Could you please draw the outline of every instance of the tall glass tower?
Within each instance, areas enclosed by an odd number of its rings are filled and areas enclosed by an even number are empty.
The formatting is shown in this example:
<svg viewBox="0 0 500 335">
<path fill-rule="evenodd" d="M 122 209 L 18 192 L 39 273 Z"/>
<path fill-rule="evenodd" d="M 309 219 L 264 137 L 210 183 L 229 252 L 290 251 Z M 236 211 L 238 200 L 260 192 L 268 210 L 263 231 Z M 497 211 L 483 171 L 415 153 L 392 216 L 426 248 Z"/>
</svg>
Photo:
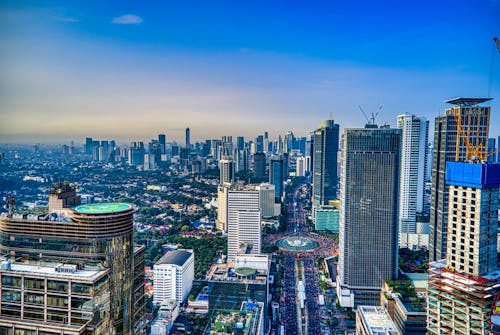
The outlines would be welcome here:
<svg viewBox="0 0 500 335">
<path fill-rule="evenodd" d="M 143 269 L 134 269 L 134 254 L 142 249 L 133 247 L 133 206 L 123 203 L 112 203 L 79 205 L 79 198 L 69 185 L 63 184 L 55 187 L 49 198 L 49 211 L 47 215 L 34 216 L 0 215 L 0 250 L 6 265 L 2 267 L 1 277 L 11 284 L 0 286 L 3 296 L 12 296 L 12 299 L 1 299 L 0 321 L 8 320 L 11 328 L 23 330 L 24 325 L 32 323 L 39 333 L 56 329 L 69 334 L 132 334 L 141 332 L 134 330 L 134 317 L 143 314 L 144 303 L 143 296 L 139 291 L 143 283 Z M 31 297 L 27 299 L 17 299 L 18 294 Z M 30 286 L 22 285 L 23 280 L 31 282 Z"/>
<path fill-rule="evenodd" d="M 342 138 L 340 192 L 340 207 L 339 242 L 340 252 L 337 285 L 339 298 L 347 295 L 350 299 L 340 300 L 343 307 L 353 307 L 359 305 L 378 305 L 380 292 L 383 282 L 397 277 L 398 257 L 398 212 L 401 134 L 400 129 L 380 128 L 370 124 L 370 128 L 358 129 L 345 129 Z"/>
<path fill-rule="evenodd" d="M 339 125 L 334 123 L 334 120 L 326 120 L 320 124 L 320 128 L 314 132 L 313 149 L 313 206 L 327 205 L 330 200 L 336 199 L 337 195 L 337 186 L 338 182 L 337 171 L 337 154 L 339 147 Z"/>
</svg>

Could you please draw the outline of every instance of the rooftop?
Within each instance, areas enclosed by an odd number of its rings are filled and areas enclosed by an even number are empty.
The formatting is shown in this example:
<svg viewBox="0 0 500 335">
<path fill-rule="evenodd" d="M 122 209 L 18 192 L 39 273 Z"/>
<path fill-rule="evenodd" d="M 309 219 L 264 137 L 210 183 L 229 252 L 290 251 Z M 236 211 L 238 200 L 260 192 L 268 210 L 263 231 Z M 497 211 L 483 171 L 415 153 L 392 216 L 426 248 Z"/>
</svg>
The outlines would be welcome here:
<svg viewBox="0 0 500 335">
<path fill-rule="evenodd" d="M 369 334 L 374 335 L 400 335 L 399 331 L 396 328 L 394 323 L 385 309 L 381 307 L 369 306 L 358 306 L 358 310 L 363 320 Z"/>
<path fill-rule="evenodd" d="M 95 280 L 99 278 L 110 270 L 83 270 L 79 269 L 73 272 L 59 272 L 57 269 L 64 265 L 60 264 L 46 265 L 29 264 L 25 263 L 10 263 L 10 268 L 3 266 L 1 271 L 5 271 L 9 273 L 22 273 L 36 276 L 37 275 L 65 278 L 66 279 Z"/>
<path fill-rule="evenodd" d="M 444 101 L 447 103 L 455 105 L 466 106 L 474 106 L 484 102 L 492 100 L 492 98 L 462 98 L 458 97 L 456 98 L 451 99 Z"/>
<path fill-rule="evenodd" d="M 117 213 L 129 210 L 133 208 L 131 204 L 123 203 L 97 203 L 93 204 L 86 204 L 73 207 L 73 211 L 84 214 L 108 214 Z"/>
<path fill-rule="evenodd" d="M 160 258 L 155 264 L 155 265 L 166 264 L 173 264 L 179 266 L 183 266 L 185 263 L 193 253 L 189 251 L 185 250 L 172 250 L 170 251 L 169 251 Z"/>
</svg>

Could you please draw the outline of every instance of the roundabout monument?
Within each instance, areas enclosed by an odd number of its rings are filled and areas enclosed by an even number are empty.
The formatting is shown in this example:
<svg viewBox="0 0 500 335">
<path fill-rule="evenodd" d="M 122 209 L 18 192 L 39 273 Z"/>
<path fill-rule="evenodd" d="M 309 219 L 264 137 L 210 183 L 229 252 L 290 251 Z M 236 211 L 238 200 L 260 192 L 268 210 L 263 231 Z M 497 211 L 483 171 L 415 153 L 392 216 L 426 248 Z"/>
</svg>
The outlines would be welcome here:
<svg viewBox="0 0 500 335">
<path fill-rule="evenodd" d="M 312 239 L 307 237 L 297 236 L 291 236 L 280 239 L 276 243 L 277 246 L 284 251 L 299 252 L 305 252 L 312 251 L 318 247 L 319 243 Z"/>
</svg>

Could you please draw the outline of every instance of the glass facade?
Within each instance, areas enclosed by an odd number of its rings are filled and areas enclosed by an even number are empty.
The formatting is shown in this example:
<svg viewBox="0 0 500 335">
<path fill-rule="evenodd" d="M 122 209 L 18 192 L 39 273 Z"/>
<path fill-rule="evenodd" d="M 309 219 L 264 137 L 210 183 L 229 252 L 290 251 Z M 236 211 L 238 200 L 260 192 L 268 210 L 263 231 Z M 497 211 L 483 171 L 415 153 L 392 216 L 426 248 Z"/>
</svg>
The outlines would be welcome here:
<svg viewBox="0 0 500 335">
<path fill-rule="evenodd" d="M 0 315 L 21 318 L 21 306 L 17 303 L 24 301 L 23 319 L 43 321 L 49 323 L 78 325 L 91 324 L 92 333 L 133 334 L 134 314 L 135 305 L 133 295 L 138 299 L 143 299 L 143 294 L 133 292 L 134 278 L 134 261 L 132 216 L 134 210 L 128 205 L 126 210 L 109 213 L 86 213 L 70 210 L 70 220 L 58 221 L 0 218 L 0 248 L 3 255 L 15 256 L 16 261 L 21 259 L 26 263 L 46 265 L 50 263 L 74 264 L 79 270 L 109 270 L 105 278 L 94 283 L 86 281 L 70 281 L 48 276 L 13 276 L 8 272 L 2 272 L 2 301 Z M 143 310 L 143 303 L 139 302 L 138 308 Z M 136 283 L 140 281 L 140 275 L 136 275 Z"/>
</svg>

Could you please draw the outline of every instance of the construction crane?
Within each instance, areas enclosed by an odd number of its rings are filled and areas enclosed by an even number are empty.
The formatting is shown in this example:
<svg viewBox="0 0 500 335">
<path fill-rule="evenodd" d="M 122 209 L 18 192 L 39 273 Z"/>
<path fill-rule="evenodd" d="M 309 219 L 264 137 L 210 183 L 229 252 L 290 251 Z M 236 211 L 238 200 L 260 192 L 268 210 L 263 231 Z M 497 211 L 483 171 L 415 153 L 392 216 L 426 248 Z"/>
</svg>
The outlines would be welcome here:
<svg viewBox="0 0 500 335">
<path fill-rule="evenodd" d="M 480 127 L 479 123 L 480 121 L 474 110 L 478 104 L 491 100 L 491 98 L 456 98 L 445 101 L 448 103 L 460 106 L 460 108 L 451 108 L 451 112 L 457 125 L 457 147 L 455 160 L 458 161 L 461 157 L 459 148 L 461 144 L 465 145 L 465 161 L 479 162 L 483 162 L 487 160 L 487 158 L 497 152 L 496 150 L 488 152 L 487 143 L 486 139 L 481 140 Z M 467 114 L 468 126 L 466 127 L 462 124 L 463 116 L 462 111 L 466 108 L 470 109 Z"/>
<path fill-rule="evenodd" d="M 372 112 L 371 115 L 371 117 L 368 117 L 368 116 L 360 105 L 358 105 L 358 107 L 366 119 L 368 125 L 375 125 L 375 120 L 379 113 L 382 108 L 382 105 L 380 105 L 378 111 L 375 113 Z"/>
</svg>

